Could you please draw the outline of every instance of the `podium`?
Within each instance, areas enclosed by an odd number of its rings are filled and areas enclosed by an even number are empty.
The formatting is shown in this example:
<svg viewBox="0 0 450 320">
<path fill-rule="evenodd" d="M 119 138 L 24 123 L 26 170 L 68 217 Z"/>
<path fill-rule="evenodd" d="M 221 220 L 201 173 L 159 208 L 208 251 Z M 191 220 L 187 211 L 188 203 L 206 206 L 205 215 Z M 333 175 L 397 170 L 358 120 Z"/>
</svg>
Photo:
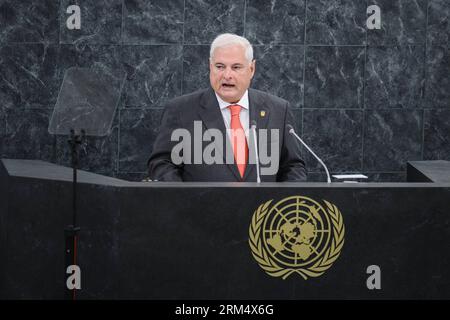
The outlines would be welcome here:
<svg viewBox="0 0 450 320">
<path fill-rule="evenodd" d="M 79 261 L 82 283 L 78 299 L 363 299 L 450 299 L 450 163 L 445 161 L 408 163 L 408 183 L 208 183 L 130 182 L 86 172 L 79 171 L 79 224 L 83 230 L 79 240 Z M 64 299 L 64 227 L 70 222 L 72 169 L 41 161 L 1 159 L 0 167 L 0 299 Z M 322 275 L 306 279 L 295 273 L 284 279 L 268 275 L 255 258 L 249 243 L 249 232 L 255 212 L 265 203 L 300 196 L 320 202 L 325 200 L 339 208 L 345 225 L 345 242 L 336 261 Z M 368 266 L 380 267 L 380 289 L 368 289 Z"/>
</svg>

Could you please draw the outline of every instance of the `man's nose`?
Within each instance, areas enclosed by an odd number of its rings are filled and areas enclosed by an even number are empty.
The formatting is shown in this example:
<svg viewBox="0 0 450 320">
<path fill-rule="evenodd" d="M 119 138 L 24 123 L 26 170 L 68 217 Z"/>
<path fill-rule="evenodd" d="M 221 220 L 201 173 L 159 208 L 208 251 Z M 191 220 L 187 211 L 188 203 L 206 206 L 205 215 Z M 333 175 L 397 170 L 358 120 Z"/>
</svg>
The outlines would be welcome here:
<svg viewBox="0 0 450 320">
<path fill-rule="evenodd" d="M 224 77 L 227 78 L 231 78 L 232 76 L 232 72 L 231 68 L 226 68 L 224 72 Z"/>
</svg>

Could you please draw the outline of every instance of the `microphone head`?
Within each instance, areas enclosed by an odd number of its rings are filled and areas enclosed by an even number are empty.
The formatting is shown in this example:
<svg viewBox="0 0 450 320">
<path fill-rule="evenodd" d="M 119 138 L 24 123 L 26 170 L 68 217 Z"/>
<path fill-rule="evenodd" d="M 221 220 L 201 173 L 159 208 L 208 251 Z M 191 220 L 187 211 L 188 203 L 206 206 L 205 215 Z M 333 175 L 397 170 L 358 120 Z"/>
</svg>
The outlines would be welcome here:
<svg viewBox="0 0 450 320">
<path fill-rule="evenodd" d="M 291 134 L 295 132 L 295 131 L 292 125 L 288 124 L 287 123 L 286 127 L 289 133 L 291 133 Z"/>
<path fill-rule="evenodd" d="M 251 122 L 251 127 L 255 127 L 256 129 L 257 125 L 256 122 L 257 121 L 253 120 Z"/>
</svg>

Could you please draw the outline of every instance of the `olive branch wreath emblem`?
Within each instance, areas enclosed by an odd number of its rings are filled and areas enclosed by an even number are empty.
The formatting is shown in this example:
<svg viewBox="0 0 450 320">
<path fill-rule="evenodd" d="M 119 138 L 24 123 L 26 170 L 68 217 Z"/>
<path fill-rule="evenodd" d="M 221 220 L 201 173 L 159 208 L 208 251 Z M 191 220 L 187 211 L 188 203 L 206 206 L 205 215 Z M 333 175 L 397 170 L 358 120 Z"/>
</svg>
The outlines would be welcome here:
<svg viewBox="0 0 450 320">
<path fill-rule="evenodd" d="M 326 211 L 331 219 L 333 236 L 331 243 L 321 257 L 315 261 L 312 265 L 294 268 L 287 268 L 279 265 L 271 255 L 264 247 L 261 235 L 262 225 L 269 211 L 269 205 L 274 200 L 269 200 L 258 207 L 254 212 L 249 229 L 249 243 L 253 257 L 264 271 L 269 275 L 273 277 L 280 277 L 284 280 L 293 273 L 297 273 L 306 280 L 309 277 L 319 277 L 327 271 L 338 258 L 344 244 L 345 229 L 341 212 L 335 205 L 325 200 L 326 207 Z"/>
</svg>

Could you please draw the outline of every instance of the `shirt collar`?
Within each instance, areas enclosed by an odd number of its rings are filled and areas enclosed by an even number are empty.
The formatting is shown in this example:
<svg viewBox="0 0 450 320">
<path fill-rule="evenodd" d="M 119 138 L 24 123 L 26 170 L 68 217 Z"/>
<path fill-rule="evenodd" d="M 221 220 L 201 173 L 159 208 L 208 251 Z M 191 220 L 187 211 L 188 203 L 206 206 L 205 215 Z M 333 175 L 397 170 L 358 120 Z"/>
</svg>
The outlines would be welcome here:
<svg viewBox="0 0 450 320">
<path fill-rule="evenodd" d="M 248 90 L 246 90 L 244 94 L 241 98 L 236 104 L 237 104 L 244 108 L 248 110 L 249 108 L 248 94 Z M 217 99 L 221 110 L 226 108 L 232 104 L 223 100 L 215 93 Z"/>
</svg>

